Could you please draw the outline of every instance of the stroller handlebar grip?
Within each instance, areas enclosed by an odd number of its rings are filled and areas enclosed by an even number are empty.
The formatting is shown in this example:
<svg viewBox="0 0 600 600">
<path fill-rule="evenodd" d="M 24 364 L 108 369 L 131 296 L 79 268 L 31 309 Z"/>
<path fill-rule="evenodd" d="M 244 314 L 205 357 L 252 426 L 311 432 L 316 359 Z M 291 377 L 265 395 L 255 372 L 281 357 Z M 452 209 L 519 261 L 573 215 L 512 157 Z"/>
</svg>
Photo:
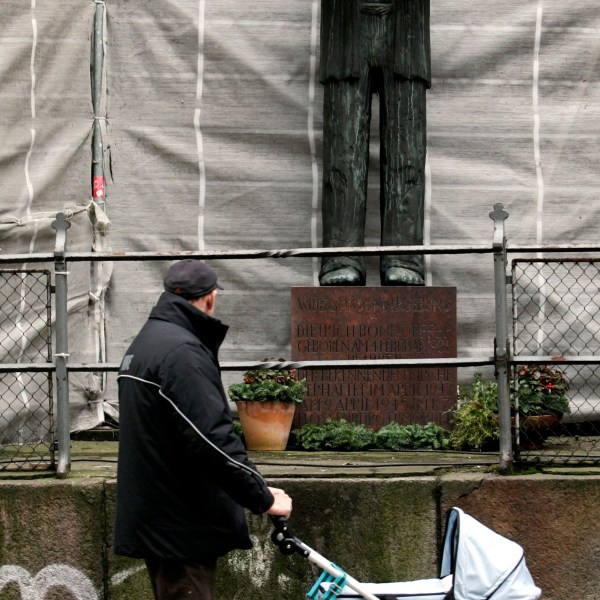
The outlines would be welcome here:
<svg viewBox="0 0 600 600">
<path fill-rule="evenodd" d="M 307 558 L 310 553 L 310 549 L 306 546 L 297 538 L 294 535 L 288 527 L 286 519 L 280 516 L 270 516 L 274 529 L 271 535 L 271 540 L 279 549 L 282 554 L 287 555 L 292 555 L 297 553 Z"/>
</svg>

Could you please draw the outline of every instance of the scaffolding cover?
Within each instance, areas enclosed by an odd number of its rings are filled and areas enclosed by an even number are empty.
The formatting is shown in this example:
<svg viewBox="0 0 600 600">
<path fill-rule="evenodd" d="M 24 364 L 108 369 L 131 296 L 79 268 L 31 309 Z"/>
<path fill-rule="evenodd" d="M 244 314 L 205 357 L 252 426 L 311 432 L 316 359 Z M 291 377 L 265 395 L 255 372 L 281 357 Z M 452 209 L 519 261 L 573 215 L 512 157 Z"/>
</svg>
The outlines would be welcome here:
<svg viewBox="0 0 600 600">
<path fill-rule="evenodd" d="M 320 247 L 322 88 L 318 81 L 319 0 L 166 0 L 106 0 L 104 97 L 102 108 L 106 202 L 113 251 L 161 251 Z M 498 201 L 508 210 L 507 235 L 512 243 L 597 242 L 600 232 L 598 145 L 600 133 L 600 6 L 596 0 L 519 0 L 466 2 L 437 0 L 431 5 L 432 87 L 428 94 L 428 138 L 426 244 L 490 244 L 493 224 L 487 215 Z M 2 252 L 51 250 L 50 229 L 42 248 L 38 230 L 57 209 L 89 204 L 93 113 L 90 84 L 90 47 L 96 3 L 67 0 L 36 0 L 30 6 L 13 0 L 3 3 L 0 62 L 0 208 L 2 219 Z M 220 260 L 213 263 L 226 290 L 220 295 L 217 314 L 233 327 L 221 352 L 221 360 L 247 360 L 290 355 L 290 286 L 316 285 L 316 259 Z M 107 267 L 90 279 L 89 267 L 76 267 L 81 276 L 71 281 L 72 357 L 99 356 L 117 363 L 158 297 L 167 262 L 115 262 L 111 281 Z M 493 355 L 493 269 L 490 255 L 433 257 L 428 262 L 428 284 L 458 287 L 458 343 L 462 355 Z M 85 426 L 103 415 L 88 403 L 104 399 L 106 411 L 116 402 L 114 376 L 107 384 L 90 375 L 74 399 Z M 373 104 L 367 245 L 379 245 L 377 101 Z M 70 249 L 107 246 L 85 211 L 76 215 L 77 231 L 70 230 Z M 378 260 L 368 260 L 368 285 L 378 285 Z"/>
</svg>

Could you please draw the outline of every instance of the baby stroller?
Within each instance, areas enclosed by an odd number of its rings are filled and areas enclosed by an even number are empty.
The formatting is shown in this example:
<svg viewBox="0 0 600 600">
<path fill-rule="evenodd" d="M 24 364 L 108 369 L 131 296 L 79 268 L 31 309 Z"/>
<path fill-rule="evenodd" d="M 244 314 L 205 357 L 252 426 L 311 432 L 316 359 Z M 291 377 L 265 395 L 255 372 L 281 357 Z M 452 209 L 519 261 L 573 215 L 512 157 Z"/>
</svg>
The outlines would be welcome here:
<svg viewBox="0 0 600 600">
<path fill-rule="evenodd" d="M 272 535 L 272 540 L 284 555 L 298 553 L 318 566 L 324 571 L 306 596 L 312 600 L 334 600 L 338 598 L 362 598 L 371 600 L 538 600 L 542 592 L 535 584 L 526 566 L 522 547 L 494 532 L 458 508 L 451 508 L 447 517 L 440 574 L 437 578 L 404 582 L 382 583 L 361 583 L 345 573 L 342 569 L 313 550 L 293 535 L 283 518 L 273 518 L 275 529 Z"/>
</svg>

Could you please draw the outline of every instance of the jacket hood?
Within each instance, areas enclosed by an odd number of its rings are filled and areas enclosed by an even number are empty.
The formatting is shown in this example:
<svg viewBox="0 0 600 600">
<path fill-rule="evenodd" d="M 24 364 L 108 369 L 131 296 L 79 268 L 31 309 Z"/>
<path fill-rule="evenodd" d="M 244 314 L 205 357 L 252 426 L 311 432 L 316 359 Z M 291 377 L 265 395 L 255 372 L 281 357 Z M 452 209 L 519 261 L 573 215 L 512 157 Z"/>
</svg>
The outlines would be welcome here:
<svg viewBox="0 0 600 600">
<path fill-rule="evenodd" d="M 227 333 L 229 327 L 216 318 L 210 316 L 196 308 L 188 301 L 173 293 L 164 291 L 150 314 L 149 318 L 167 321 L 182 327 L 193 334 L 217 357 L 219 349 Z"/>
</svg>

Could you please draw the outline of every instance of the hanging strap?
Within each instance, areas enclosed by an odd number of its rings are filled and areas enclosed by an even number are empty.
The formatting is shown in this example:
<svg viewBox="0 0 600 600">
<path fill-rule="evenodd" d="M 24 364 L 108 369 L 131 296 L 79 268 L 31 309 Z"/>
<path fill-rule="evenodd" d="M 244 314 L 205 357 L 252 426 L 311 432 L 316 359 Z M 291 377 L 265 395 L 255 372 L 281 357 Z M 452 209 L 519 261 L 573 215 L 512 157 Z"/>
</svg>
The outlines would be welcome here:
<svg viewBox="0 0 600 600">
<path fill-rule="evenodd" d="M 347 575 L 341 568 L 333 563 L 330 564 L 341 573 L 336 578 L 326 571 L 323 571 L 313 586 L 307 594 L 307 598 L 311 600 L 335 600 L 342 591 L 346 583 Z M 320 593 L 320 584 L 330 582 L 332 582 L 325 592 Z"/>
</svg>

